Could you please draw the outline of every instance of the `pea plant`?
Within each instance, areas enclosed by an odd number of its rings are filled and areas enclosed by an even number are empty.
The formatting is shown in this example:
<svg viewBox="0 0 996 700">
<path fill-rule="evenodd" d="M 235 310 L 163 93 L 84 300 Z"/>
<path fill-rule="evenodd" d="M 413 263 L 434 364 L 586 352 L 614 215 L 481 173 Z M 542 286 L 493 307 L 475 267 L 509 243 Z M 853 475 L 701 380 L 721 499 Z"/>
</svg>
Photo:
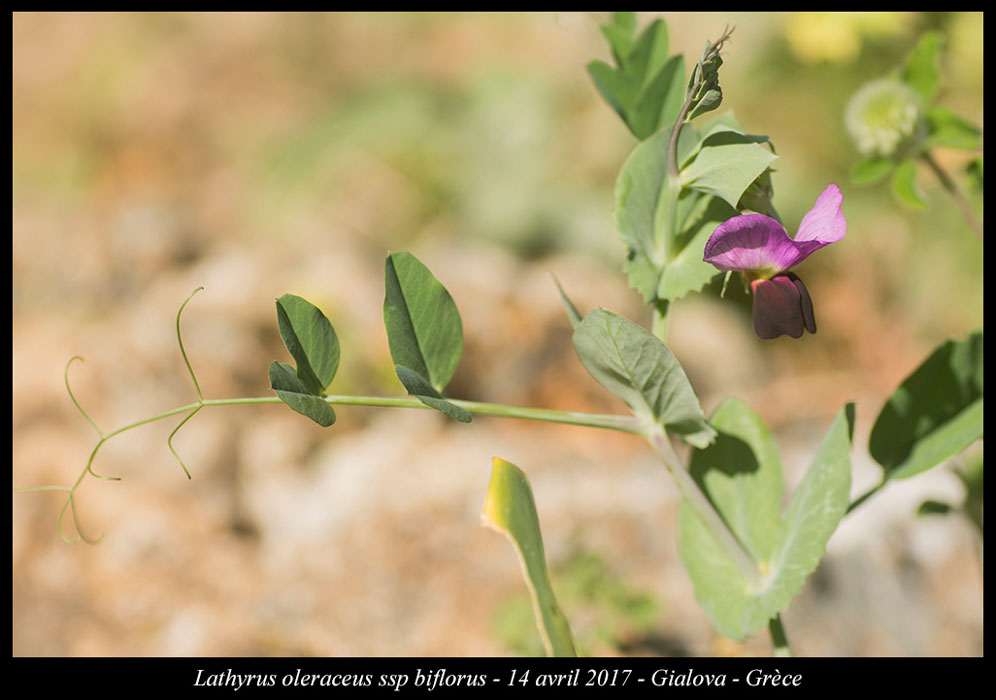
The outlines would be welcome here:
<svg viewBox="0 0 996 700">
<path fill-rule="evenodd" d="M 57 491 L 66 494 L 57 529 L 66 541 L 96 542 L 76 516 L 75 493 L 85 479 L 115 480 L 94 468 L 101 445 L 117 435 L 152 422 L 180 417 L 166 444 L 189 479 L 190 472 L 172 443 L 177 432 L 205 407 L 279 403 L 324 427 L 334 427 L 337 408 L 355 405 L 434 410 L 461 424 L 486 416 L 562 423 L 627 433 L 647 441 L 673 479 L 681 498 L 677 532 L 681 556 L 697 599 L 718 632 L 738 641 L 768 628 L 775 656 L 791 654 L 781 617 L 820 562 L 840 521 L 886 485 L 943 464 L 983 436 L 983 339 L 981 330 L 938 347 L 886 400 L 872 430 L 869 451 L 882 467 L 882 480 L 868 492 L 851 501 L 851 456 L 855 406 L 843 405 L 827 427 L 801 483 L 787 495 L 778 444 L 762 418 L 743 401 L 728 397 L 707 417 L 680 362 L 667 345 L 672 306 L 724 274 L 723 293 L 735 272 L 752 298 L 752 323 L 758 341 L 817 332 L 815 303 L 796 269 L 818 250 L 833 243 L 845 244 L 844 192 L 835 182 L 812 194 L 813 208 L 797 222 L 783 223 L 773 204 L 772 167 L 778 157 L 768 137 L 751 134 L 729 113 L 708 119 L 723 102 L 720 73 L 732 29 L 719 34 L 687 67 L 684 55 L 670 55 L 667 24 L 659 18 L 638 32 L 634 13 L 616 13 L 602 28 L 613 62 L 594 60 L 586 67 L 596 88 L 639 142 L 622 166 L 615 189 L 615 221 L 627 253 L 624 274 L 652 311 L 651 329 L 601 307 L 582 313 L 554 278 L 550 292 L 559 294 L 571 326 L 577 358 L 600 385 L 629 405 L 630 415 L 591 414 L 461 400 L 446 393 L 464 349 L 459 307 L 440 280 L 410 252 L 391 252 L 385 259 L 383 317 L 396 376 L 408 397 L 389 397 L 328 394 L 341 358 L 335 327 L 317 306 L 290 293 L 275 300 L 277 328 L 293 364 L 273 360 L 268 369 L 273 396 L 205 399 L 183 345 L 181 313 L 199 289 L 182 302 L 176 317 L 176 336 L 197 400 L 110 431 L 101 430 L 75 397 L 69 383 L 70 360 L 64 373 L 69 397 L 97 433 L 97 441 L 76 481 L 68 486 L 44 486 L 20 491 Z M 482 522 L 507 536 L 518 553 L 544 647 L 549 655 L 568 656 L 578 653 L 569 623 L 570 610 L 561 610 L 551 586 L 534 498 L 524 470 L 496 456 L 482 514 Z M 66 532 L 67 512 L 76 533 Z"/>
</svg>

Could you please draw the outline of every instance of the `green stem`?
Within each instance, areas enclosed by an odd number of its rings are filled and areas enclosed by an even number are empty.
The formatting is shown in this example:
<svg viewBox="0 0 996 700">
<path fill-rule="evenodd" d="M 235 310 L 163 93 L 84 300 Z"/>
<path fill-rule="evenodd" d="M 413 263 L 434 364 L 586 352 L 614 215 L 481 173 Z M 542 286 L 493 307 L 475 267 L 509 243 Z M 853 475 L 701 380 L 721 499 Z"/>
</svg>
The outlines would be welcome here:
<svg viewBox="0 0 996 700">
<path fill-rule="evenodd" d="M 474 414 L 566 424 L 607 429 L 633 434 L 644 434 L 644 429 L 639 420 L 632 416 L 561 411 L 556 410 L 457 400 L 449 399 L 451 403 L 464 408 Z"/>
<path fill-rule="evenodd" d="M 666 344 L 669 330 L 669 308 L 670 304 L 668 300 L 657 300 L 654 305 L 653 309 L 652 330 L 653 334 Z"/>
<path fill-rule="evenodd" d="M 970 204 L 947 173 L 940 167 L 928 150 L 919 156 L 923 160 L 939 179 L 942 185 L 948 192 L 967 221 L 981 240 L 983 240 L 983 223 L 976 215 Z"/>
<path fill-rule="evenodd" d="M 776 614 L 769 622 L 769 631 L 772 637 L 773 649 L 773 656 L 778 657 L 791 657 L 792 653 L 785 632 L 781 619 L 780 614 Z"/>
<path fill-rule="evenodd" d="M 856 499 L 849 505 L 845 515 L 850 513 L 865 502 L 867 500 L 885 486 L 888 480 L 885 477 L 881 482 L 870 489 Z"/>
<path fill-rule="evenodd" d="M 701 70 L 694 83 L 687 93 L 685 101 L 678 115 L 670 136 L 668 146 L 668 172 L 671 179 L 677 179 L 679 175 L 678 166 L 676 156 L 677 145 L 681 130 L 685 122 L 689 110 L 701 83 Z"/>
<path fill-rule="evenodd" d="M 648 436 L 650 442 L 675 480 L 681 495 L 703 523 L 711 532 L 727 556 L 743 577 L 751 590 L 759 590 L 763 582 L 758 567 L 732 532 L 676 454 L 666 434 L 661 430 Z"/>
<path fill-rule="evenodd" d="M 701 66 L 702 61 L 714 50 L 718 50 L 730 37 L 732 30 L 727 28 L 721 38 L 706 47 L 696 67 L 699 69 L 692 85 L 686 93 L 686 97 L 671 133 L 668 146 L 668 173 L 673 178 L 677 178 L 679 173 L 676 158 L 677 144 L 681 129 L 686 120 L 690 108 L 701 85 L 703 72 Z"/>
<path fill-rule="evenodd" d="M 636 418 L 631 416 L 564 411 L 451 399 L 447 399 L 452 403 L 464 408 L 473 414 L 541 421 L 607 429 L 634 434 L 643 434 L 644 429 Z M 204 400 L 169 410 L 118 429 L 105 435 L 106 439 L 131 429 L 165 418 L 194 410 L 200 407 L 271 404 L 279 404 L 283 401 L 278 397 L 249 397 L 243 398 Z M 323 398 L 327 403 L 338 405 L 428 409 L 419 399 L 369 396 L 330 395 Z"/>
<path fill-rule="evenodd" d="M 89 456 L 87 464 L 71 487 L 48 486 L 14 489 L 18 493 L 49 491 L 59 491 L 69 494 L 59 519 L 59 534 L 67 542 L 79 541 L 66 537 L 62 530 L 62 518 L 67 509 L 71 508 L 74 521 L 81 538 L 88 542 L 100 541 L 84 535 L 75 513 L 74 494 L 88 473 L 96 478 L 119 481 L 118 477 L 101 476 L 91 470 L 95 456 L 103 444 L 112 437 L 141 426 L 173 416 L 185 413 L 189 414 L 171 433 L 166 443 L 189 478 L 189 473 L 172 444 L 172 440 L 178 430 L 196 413 L 206 406 L 222 406 L 276 404 L 283 403 L 278 396 L 199 400 L 126 425 L 105 434 L 93 422 L 77 403 L 70 389 L 70 395 L 82 414 L 98 432 L 99 440 Z M 573 412 L 450 399 L 451 402 L 475 414 L 558 423 L 613 430 L 633 434 L 645 434 L 646 430 L 643 424 L 633 416 Z M 429 408 L 416 398 L 333 395 L 324 397 L 329 404 L 424 409 Z"/>
<path fill-rule="evenodd" d="M 727 28 L 721 38 L 706 47 L 696 67 L 695 79 L 687 91 L 683 103 L 669 137 L 667 153 L 667 170 L 668 174 L 665 185 L 666 191 L 660 195 L 666 201 L 657 205 L 670 214 L 670 220 L 663 223 L 659 244 L 660 266 L 666 265 L 669 261 L 673 242 L 677 228 L 677 202 L 681 192 L 679 181 L 680 174 L 677 159 L 677 150 L 680 134 L 702 82 L 703 71 L 701 63 L 714 50 L 718 50 L 731 34 L 731 30 Z M 669 329 L 668 314 L 668 300 L 658 300 L 655 305 L 652 327 L 653 334 L 666 344 Z"/>
</svg>

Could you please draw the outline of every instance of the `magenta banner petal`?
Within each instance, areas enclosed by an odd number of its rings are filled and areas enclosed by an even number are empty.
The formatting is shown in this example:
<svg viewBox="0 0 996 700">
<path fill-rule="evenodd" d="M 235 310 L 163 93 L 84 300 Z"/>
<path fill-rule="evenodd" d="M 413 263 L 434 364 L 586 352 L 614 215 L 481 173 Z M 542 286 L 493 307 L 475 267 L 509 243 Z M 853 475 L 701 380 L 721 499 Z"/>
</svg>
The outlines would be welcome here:
<svg viewBox="0 0 996 700">
<path fill-rule="evenodd" d="M 782 226 L 774 219 L 761 214 L 747 214 L 731 218 L 717 226 L 704 249 L 704 260 L 721 270 L 731 270 L 757 273 L 766 277 L 787 270 L 824 244 L 817 241 L 796 242 L 790 239 Z"/>
<path fill-rule="evenodd" d="M 839 241 L 846 235 L 846 221 L 841 209 L 843 197 L 839 187 L 835 184 L 830 184 L 818 198 L 815 205 L 803 218 L 795 238 L 796 242 L 805 241 L 818 241 L 824 245 Z"/>
</svg>

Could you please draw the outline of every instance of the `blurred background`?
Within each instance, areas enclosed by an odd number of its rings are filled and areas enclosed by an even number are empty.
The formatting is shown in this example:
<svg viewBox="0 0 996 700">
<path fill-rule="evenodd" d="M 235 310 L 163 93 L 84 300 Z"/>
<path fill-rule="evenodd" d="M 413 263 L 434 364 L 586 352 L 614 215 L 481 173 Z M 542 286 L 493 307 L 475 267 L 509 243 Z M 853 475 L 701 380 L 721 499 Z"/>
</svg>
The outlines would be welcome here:
<svg viewBox="0 0 996 700">
<path fill-rule="evenodd" d="M 383 262 L 388 251 L 413 251 L 450 290 L 464 318 L 465 350 L 449 396 L 567 410 L 625 412 L 579 365 L 551 271 L 583 312 L 600 305 L 648 325 L 650 315 L 621 273 L 624 251 L 612 219 L 614 179 L 636 142 L 590 81 L 584 64 L 610 55 L 591 14 L 28 14 L 13 14 L 13 486 L 73 484 L 97 439 L 67 396 L 62 373 L 70 356 L 83 356 L 69 371 L 74 394 L 104 432 L 197 399 L 176 345 L 174 314 L 193 288 L 204 287 L 183 313 L 184 344 L 206 398 L 267 396 L 269 361 L 289 361 L 276 331 L 274 299 L 289 291 L 322 307 L 339 334 L 343 358 L 331 392 L 400 396 L 382 325 Z M 540 650 L 517 560 L 508 542 L 478 522 L 494 454 L 518 464 L 532 480 L 555 586 L 584 653 L 591 655 L 766 655 L 767 634 L 739 643 L 715 636 L 677 556 L 675 487 L 644 442 L 622 434 L 480 417 L 462 426 L 432 411 L 340 407 L 336 424 L 324 430 L 282 405 L 205 408 L 174 440 L 194 478 L 189 482 L 165 445 L 178 417 L 132 430 L 103 445 L 93 469 L 120 482 L 86 479 L 76 495 L 81 523 L 100 545 L 65 544 L 56 530 L 63 494 L 13 495 L 13 654 L 33 656 L 284 655 L 433 656 L 532 654 Z M 848 236 L 803 266 L 821 330 L 800 340 L 757 341 L 750 328 L 749 301 L 734 284 L 724 300 L 712 287 L 675 305 L 669 340 L 709 413 L 727 395 L 746 400 L 776 431 L 789 488 L 800 480 L 826 427 L 844 402 L 857 402 L 853 494 L 864 493 L 881 475 L 866 449 L 870 427 L 887 396 L 935 345 L 983 327 L 983 246 L 929 171 L 920 174 L 929 209 L 905 210 L 883 185 L 853 187 L 846 173 L 859 157 L 842 124 L 847 99 L 863 84 L 902 63 L 926 28 L 945 32 L 940 103 L 982 126 L 982 13 L 666 14 L 674 52 L 690 61 L 729 24 L 737 26 L 721 73 L 724 102 L 749 133 L 769 135 L 777 150 L 774 201 L 790 232 L 830 181 L 843 189 Z M 784 618 L 797 655 L 982 655 L 982 539 L 967 520 L 954 516 L 915 517 L 923 499 L 961 502 L 963 487 L 948 465 L 888 488 L 845 519 L 820 567 Z M 939 163 L 957 174 L 974 154 L 938 150 Z M 982 459 L 980 445 L 959 460 Z"/>
</svg>

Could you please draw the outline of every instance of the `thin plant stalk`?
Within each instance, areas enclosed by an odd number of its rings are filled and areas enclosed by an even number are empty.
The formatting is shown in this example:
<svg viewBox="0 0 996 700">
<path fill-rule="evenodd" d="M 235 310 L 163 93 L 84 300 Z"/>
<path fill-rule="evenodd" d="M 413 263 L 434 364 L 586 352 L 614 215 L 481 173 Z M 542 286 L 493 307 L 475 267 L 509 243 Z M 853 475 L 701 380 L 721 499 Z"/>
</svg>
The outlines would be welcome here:
<svg viewBox="0 0 996 700">
<path fill-rule="evenodd" d="M 930 152 L 926 151 L 920 155 L 921 160 L 931 169 L 940 181 L 942 185 L 952 198 L 959 209 L 980 240 L 983 240 L 983 223 L 977 216 L 969 203 L 952 179 L 933 157 Z"/>
<path fill-rule="evenodd" d="M 778 657 L 791 657 L 792 653 L 789 644 L 781 618 L 780 614 L 776 614 L 769 622 L 769 631 L 772 639 L 773 647 L 773 656 Z"/>
</svg>

